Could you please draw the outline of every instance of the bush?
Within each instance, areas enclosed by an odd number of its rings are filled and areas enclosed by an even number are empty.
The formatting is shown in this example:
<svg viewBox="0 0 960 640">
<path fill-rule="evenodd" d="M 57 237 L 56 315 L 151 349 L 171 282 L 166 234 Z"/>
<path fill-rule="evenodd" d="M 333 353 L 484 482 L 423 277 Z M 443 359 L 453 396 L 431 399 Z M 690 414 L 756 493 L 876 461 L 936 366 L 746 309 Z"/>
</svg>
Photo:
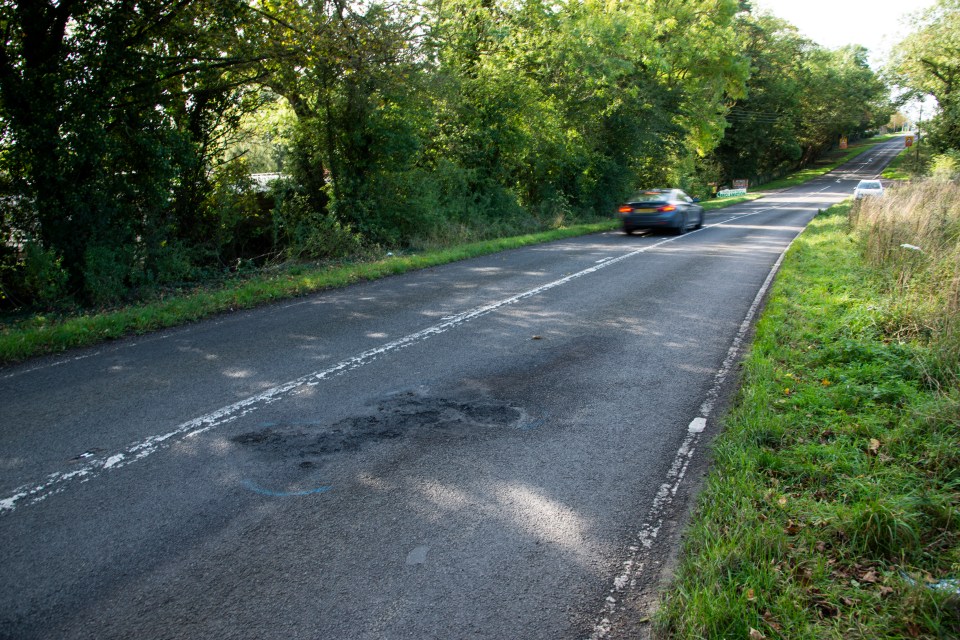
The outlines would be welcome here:
<svg viewBox="0 0 960 640">
<path fill-rule="evenodd" d="M 62 259 L 53 252 L 45 249 L 37 243 L 29 242 L 23 246 L 22 260 L 19 271 L 19 279 L 21 283 L 22 293 L 28 304 L 47 308 L 55 306 L 66 297 L 68 275 L 62 267 Z"/>
<path fill-rule="evenodd" d="M 86 298 L 95 305 L 109 305 L 121 300 L 127 293 L 131 271 L 129 257 L 123 249 L 117 249 L 104 246 L 91 246 L 86 249 L 84 263 L 84 283 Z"/>
<path fill-rule="evenodd" d="M 960 151 L 950 150 L 943 154 L 936 155 L 932 157 L 930 167 L 931 179 L 939 181 L 947 181 L 956 180 L 960 175 Z"/>
<path fill-rule="evenodd" d="M 287 256 L 294 259 L 327 259 L 348 257 L 361 251 L 362 244 L 360 235 L 353 232 L 350 226 L 342 224 L 335 216 L 317 211 L 310 205 L 309 197 L 302 193 L 288 192 L 281 195 L 273 213 L 274 233 L 277 244 L 283 248 Z"/>
<path fill-rule="evenodd" d="M 212 229 L 211 237 L 206 239 L 207 246 L 223 265 L 233 265 L 239 261 L 259 258 L 271 253 L 274 249 L 271 231 L 271 204 L 268 198 L 256 189 L 245 162 L 235 161 L 216 171 L 213 182 L 213 189 L 204 203 L 208 226 Z"/>
</svg>

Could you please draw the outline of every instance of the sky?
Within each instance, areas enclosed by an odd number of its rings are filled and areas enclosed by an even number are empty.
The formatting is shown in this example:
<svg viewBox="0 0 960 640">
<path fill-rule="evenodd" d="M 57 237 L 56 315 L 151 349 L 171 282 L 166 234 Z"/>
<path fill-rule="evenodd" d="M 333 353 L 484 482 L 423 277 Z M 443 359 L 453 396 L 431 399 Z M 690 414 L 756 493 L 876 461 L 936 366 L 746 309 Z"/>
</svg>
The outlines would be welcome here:
<svg viewBox="0 0 960 640">
<path fill-rule="evenodd" d="M 908 16 L 912 13 L 932 6 L 936 0 L 754 0 L 752 4 L 758 8 L 764 9 L 793 24 L 806 36 L 825 47 L 834 48 L 848 44 L 860 44 L 871 50 L 871 66 L 878 68 L 882 65 L 890 48 L 910 31 Z"/>
</svg>

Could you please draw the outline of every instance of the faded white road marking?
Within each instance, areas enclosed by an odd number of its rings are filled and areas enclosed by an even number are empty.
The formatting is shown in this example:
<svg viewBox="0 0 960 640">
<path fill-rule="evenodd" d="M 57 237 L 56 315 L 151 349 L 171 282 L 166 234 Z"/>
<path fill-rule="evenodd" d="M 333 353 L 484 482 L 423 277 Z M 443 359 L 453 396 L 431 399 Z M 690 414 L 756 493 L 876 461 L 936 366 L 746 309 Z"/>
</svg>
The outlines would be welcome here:
<svg viewBox="0 0 960 640">
<path fill-rule="evenodd" d="M 10 495 L 0 501 L 0 514 L 9 513 L 21 505 L 33 505 L 65 490 L 75 481 L 83 483 L 99 476 L 106 471 L 125 467 L 145 458 L 177 441 L 192 437 L 219 427 L 283 399 L 302 388 L 314 386 L 327 379 L 335 377 L 363 366 L 383 355 L 421 342 L 502 308 L 532 297 L 684 237 L 679 236 L 657 242 L 616 257 L 519 294 L 451 316 L 432 326 L 346 359 L 326 369 L 308 374 L 176 426 L 170 432 L 152 436 L 128 446 L 125 450 L 86 459 L 83 467 L 51 473 L 41 481 L 20 486 Z"/>
<path fill-rule="evenodd" d="M 627 559 L 622 562 L 623 571 L 613 580 L 613 586 L 605 600 L 599 621 L 595 624 L 589 640 L 599 640 L 607 637 L 613 629 L 613 617 L 617 613 L 619 601 L 628 589 L 635 588 L 639 577 L 649 562 L 649 553 L 661 529 L 667 514 L 696 450 L 695 446 L 707 425 L 708 418 L 714 409 L 725 381 L 739 356 L 741 348 L 757 312 L 792 243 L 792 240 L 778 258 L 754 299 L 729 349 L 726 357 L 714 377 L 714 381 L 700 408 L 700 415 L 689 423 L 686 435 L 677 452 L 664 481 L 659 488 L 645 519 L 636 535 L 636 542 L 628 547 Z"/>
</svg>

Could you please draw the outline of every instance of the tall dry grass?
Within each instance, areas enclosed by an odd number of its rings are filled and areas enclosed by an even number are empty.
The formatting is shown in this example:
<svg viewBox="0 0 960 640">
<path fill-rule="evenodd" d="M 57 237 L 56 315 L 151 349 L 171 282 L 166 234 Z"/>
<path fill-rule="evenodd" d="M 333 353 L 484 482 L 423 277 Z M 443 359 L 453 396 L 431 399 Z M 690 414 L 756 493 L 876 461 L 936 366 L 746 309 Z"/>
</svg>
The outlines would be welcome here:
<svg viewBox="0 0 960 640">
<path fill-rule="evenodd" d="M 926 365 L 932 383 L 957 390 L 960 379 L 960 184 L 950 179 L 928 179 L 888 189 L 883 198 L 868 198 L 855 203 L 850 212 L 851 225 L 862 247 L 865 262 L 885 284 L 890 297 L 886 331 L 895 340 L 922 340 L 930 346 L 931 360 Z"/>
</svg>

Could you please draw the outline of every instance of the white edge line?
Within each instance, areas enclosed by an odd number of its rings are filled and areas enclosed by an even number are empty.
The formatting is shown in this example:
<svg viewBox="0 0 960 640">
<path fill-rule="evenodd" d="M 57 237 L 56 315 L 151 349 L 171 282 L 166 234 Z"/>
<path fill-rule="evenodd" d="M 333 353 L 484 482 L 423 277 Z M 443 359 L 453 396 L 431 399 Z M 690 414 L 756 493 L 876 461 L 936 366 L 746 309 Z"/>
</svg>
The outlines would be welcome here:
<svg viewBox="0 0 960 640">
<path fill-rule="evenodd" d="M 689 423 L 686 435 L 663 482 L 657 492 L 645 520 L 636 535 L 635 543 L 628 546 L 627 558 L 622 562 L 623 570 L 614 580 L 589 640 L 601 640 L 608 637 L 612 629 L 612 618 L 617 612 L 618 600 L 627 589 L 635 586 L 648 561 L 647 557 L 664 522 L 667 510 L 671 505 L 696 450 L 695 446 L 706 426 L 727 377 L 739 356 L 744 340 L 761 305 L 795 238 L 785 248 L 772 267 L 743 320 L 723 362 L 714 377 L 714 381 L 700 408 L 700 415 Z"/>
</svg>

